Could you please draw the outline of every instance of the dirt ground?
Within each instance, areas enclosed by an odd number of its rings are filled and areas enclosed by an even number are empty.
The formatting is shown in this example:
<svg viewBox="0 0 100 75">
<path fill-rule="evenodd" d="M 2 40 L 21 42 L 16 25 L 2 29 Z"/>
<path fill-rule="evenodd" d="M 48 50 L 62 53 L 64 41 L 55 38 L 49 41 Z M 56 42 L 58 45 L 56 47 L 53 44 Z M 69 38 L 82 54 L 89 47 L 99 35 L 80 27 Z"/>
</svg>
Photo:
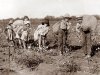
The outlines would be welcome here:
<svg viewBox="0 0 100 75">
<path fill-rule="evenodd" d="M 75 51 L 70 52 L 66 53 L 62 56 L 58 55 L 58 53 L 57 49 L 52 49 L 46 50 L 43 52 L 39 52 L 38 53 L 37 48 L 34 48 L 30 50 L 17 49 L 13 50 L 15 49 L 12 47 L 8 47 L 8 42 L 7 44 L 6 40 L 1 40 L 4 42 L 5 42 L 0 45 L 0 75 L 100 75 L 100 54 L 99 54 L 100 52 L 96 53 L 97 54 L 93 57 L 88 59 L 85 58 L 82 48 Z M 3 35 L 1 39 L 4 39 Z M 10 57 L 9 54 L 9 50 L 10 52 Z M 28 62 L 29 61 L 31 62 Z"/>
<path fill-rule="evenodd" d="M 0 33 L 0 75 L 100 75 L 100 52 L 97 52 L 96 55 L 90 58 L 89 59 L 85 58 L 85 56 L 83 52 L 83 50 L 82 48 L 77 50 L 65 53 L 63 56 L 60 56 L 58 51 L 56 47 L 55 49 L 52 48 L 48 50 L 44 50 L 42 53 L 40 50 L 39 52 L 37 47 L 30 49 L 25 50 L 21 49 L 14 49 L 13 47 L 9 47 L 10 43 L 7 43 L 6 39 L 4 35 L 4 33 Z M 52 37 L 49 37 L 49 39 L 52 39 Z M 51 35 L 53 34 L 48 34 Z"/>
</svg>

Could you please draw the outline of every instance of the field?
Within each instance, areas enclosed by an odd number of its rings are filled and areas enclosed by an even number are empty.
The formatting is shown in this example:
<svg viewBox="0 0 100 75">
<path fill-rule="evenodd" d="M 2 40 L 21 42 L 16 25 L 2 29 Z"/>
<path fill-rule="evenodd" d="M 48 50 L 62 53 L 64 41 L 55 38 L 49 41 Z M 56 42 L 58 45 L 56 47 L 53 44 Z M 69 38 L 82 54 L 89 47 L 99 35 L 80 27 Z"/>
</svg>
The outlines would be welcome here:
<svg viewBox="0 0 100 75">
<path fill-rule="evenodd" d="M 0 25 L 1 26 L 0 37 L 0 75 L 100 75 L 100 52 L 97 52 L 96 55 L 91 58 L 87 59 L 84 54 L 83 52 L 83 48 L 69 52 L 66 53 L 62 56 L 60 56 L 58 51 L 57 48 L 58 47 L 52 48 L 52 47 L 55 43 L 53 41 L 57 39 L 53 37 L 52 31 L 50 31 L 47 38 L 49 42 L 51 42 L 49 45 L 51 48 L 43 52 L 39 52 L 37 47 L 33 47 L 32 49 L 22 50 L 24 49 L 14 49 L 14 48 L 9 46 L 10 44 L 11 43 L 7 43 L 5 36 L 3 32 L 4 27 L 5 28 L 8 21 L 3 21 Z M 39 21 L 32 21 L 32 26 L 33 30 L 32 33 L 34 33 L 34 30 L 41 21 L 37 20 Z M 50 21 L 50 25 L 52 26 L 57 21 Z M 50 28 L 52 29 L 51 26 Z"/>
</svg>

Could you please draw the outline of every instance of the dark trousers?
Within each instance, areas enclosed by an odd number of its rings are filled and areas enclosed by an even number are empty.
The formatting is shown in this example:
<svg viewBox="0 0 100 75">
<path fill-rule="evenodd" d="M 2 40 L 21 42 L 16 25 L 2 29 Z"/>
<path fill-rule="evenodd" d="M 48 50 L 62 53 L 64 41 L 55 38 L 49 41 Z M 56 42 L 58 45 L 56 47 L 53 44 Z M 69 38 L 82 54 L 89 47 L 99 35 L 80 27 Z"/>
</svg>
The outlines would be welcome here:
<svg viewBox="0 0 100 75">
<path fill-rule="evenodd" d="M 85 33 L 85 38 L 84 47 L 83 51 L 84 49 L 84 54 L 87 55 L 91 55 L 91 33 L 87 33 L 86 35 Z"/>
<path fill-rule="evenodd" d="M 58 49 L 61 53 L 62 55 L 65 51 L 66 53 L 65 49 L 66 43 L 66 37 L 67 37 L 66 33 L 67 35 L 66 30 L 64 30 L 60 29 L 58 33 Z"/>
</svg>

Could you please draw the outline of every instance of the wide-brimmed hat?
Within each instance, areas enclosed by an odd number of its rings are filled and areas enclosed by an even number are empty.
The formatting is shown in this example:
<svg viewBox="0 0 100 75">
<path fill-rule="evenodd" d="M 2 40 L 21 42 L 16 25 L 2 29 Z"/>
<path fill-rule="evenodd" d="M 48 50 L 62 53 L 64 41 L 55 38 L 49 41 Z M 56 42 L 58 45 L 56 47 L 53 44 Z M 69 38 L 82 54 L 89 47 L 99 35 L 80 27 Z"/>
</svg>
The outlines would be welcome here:
<svg viewBox="0 0 100 75">
<path fill-rule="evenodd" d="M 69 14 L 66 14 L 62 17 L 65 18 L 70 19 L 71 18 Z"/>
</svg>

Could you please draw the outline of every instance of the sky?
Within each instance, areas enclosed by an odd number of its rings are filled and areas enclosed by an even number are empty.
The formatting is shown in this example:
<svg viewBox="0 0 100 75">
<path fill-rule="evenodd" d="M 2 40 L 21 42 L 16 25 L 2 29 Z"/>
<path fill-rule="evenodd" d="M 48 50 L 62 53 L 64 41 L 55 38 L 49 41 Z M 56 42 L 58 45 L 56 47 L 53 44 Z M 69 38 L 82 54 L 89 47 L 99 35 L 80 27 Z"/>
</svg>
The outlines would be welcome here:
<svg viewBox="0 0 100 75">
<path fill-rule="evenodd" d="M 100 15 L 100 0 L 0 0 L 0 19 L 13 18 L 22 17 L 26 15 L 30 17 L 31 18 L 42 18 L 48 15 L 58 17 L 58 16 L 62 16 L 67 13 L 69 13 L 71 15 L 78 15 L 91 14 L 89 15 L 93 14 L 91 15 L 95 14 Z"/>
</svg>

